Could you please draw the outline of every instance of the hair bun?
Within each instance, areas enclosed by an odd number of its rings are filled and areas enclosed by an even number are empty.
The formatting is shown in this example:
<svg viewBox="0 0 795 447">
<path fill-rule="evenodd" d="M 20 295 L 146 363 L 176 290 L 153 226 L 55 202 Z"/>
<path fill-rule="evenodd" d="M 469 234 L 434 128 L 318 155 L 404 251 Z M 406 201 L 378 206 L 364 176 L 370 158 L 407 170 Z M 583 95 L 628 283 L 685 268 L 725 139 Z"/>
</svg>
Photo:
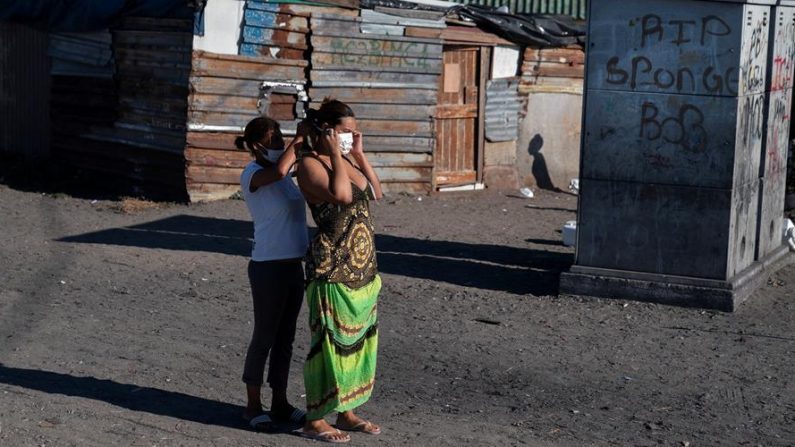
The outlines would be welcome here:
<svg viewBox="0 0 795 447">
<path fill-rule="evenodd" d="M 234 143 L 237 148 L 243 150 L 241 149 L 245 149 L 245 138 L 241 136 L 237 136 L 234 142 Z"/>
</svg>

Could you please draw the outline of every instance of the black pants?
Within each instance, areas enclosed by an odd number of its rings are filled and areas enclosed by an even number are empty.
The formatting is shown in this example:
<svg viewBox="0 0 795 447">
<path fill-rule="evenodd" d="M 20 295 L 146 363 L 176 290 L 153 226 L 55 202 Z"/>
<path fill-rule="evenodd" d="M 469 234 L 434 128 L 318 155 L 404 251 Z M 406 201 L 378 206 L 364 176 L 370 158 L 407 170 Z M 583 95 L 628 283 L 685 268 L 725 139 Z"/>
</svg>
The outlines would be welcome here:
<svg viewBox="0 0 795 447">
<path fill-rule="evenodd" d="M 245 361 L 243 380 L 247 385 L 262 386 L 266 361 L 270 352 L 270 363 L 267 381 L 274 390 L 285 391 L 287 387 L 292 350 L 296 327 L 296 321 L 303 301 L 304 287 L 304 275 L 300 260 L 292 261 L 267 261 L 261 262 L 249 261 L 248 272 L 252 292 L 254 316 L 254 330 Z"/>
</svg>

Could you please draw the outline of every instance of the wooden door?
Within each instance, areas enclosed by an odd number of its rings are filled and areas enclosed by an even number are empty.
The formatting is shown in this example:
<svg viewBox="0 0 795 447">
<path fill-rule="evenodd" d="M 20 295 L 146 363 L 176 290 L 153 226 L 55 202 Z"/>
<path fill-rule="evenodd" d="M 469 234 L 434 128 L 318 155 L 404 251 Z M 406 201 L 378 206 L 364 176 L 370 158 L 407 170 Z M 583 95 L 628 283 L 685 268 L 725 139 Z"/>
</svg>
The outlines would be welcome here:
<svg viewBox="0 0 795 447">
<path fill-rule="evenodd" d="M 480 47 L 469 46 L 443 46 L 443 71 L 440 77 L 439 94 L 435 123 L 436 137 L 436 151 L 434 157 L 436 187 L 469 184 L 477 182 L 477 154 L 478 123 Z"/>
</svg>

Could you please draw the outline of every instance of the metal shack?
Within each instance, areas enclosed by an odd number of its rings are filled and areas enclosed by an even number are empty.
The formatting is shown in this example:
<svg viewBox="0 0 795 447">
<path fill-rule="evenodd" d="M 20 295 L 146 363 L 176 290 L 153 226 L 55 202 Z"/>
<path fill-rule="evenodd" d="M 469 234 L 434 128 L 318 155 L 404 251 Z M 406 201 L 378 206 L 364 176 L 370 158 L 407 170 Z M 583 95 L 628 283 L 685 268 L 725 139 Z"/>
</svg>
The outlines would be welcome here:
<svg viewBox="0 0 795 447">
<path fill-rule="evenodd" d="M 71 20 L 58 20 L 37 10 L 2 11 L 0 27 L 5 36 L 0 64 L 5 67 L 3 89 L 3 150 L 44 156 L 48 154 L 56 161 L 108 179 L 130 193 L 173 200 L 202 201 L 229 197 L 237 191 L 238 175 L 250 156 L 234 147 L 232 141 L 250 119 L 265 113 L 278 120 L 289 136 L 303 115 L 305 105 L 317 105 L 326 95 L 348 102 L 356 112 L 374 165 L 389 192 L 429 193 L 444 187 L 516 186 L 514 162 L 518 120 L 517 72 L 520 56 L 519 47 L 448 13 L 452 3 L 428 1 L 405 8 L 392 8 L 350 0 L 323 1 L 326 4 L 253 0 L 213 0 L 207 3 L 172 0 L 133 2 L 127 10 L 113 10 L 113 4 L 82 0 L 74 10 L 55 11 Z M 16 62 L 23 56 L 33 61 L 26 73 Z M 45 32 L 9 22 L 32 22 Z M 18 123 L 37 122 L 36 130 Z"/>
<path fill-rule="evenodd" d="M 255 0 L 216 0 L 206 8 L 204 36 L 194 39 L 193 70 L 191 74 L 186 158 L 188 193 L 193 201 L 227 197 L 237 191 L 237 176 L 249 157 L 233 148 L 232 141 L 248 120 L 263 112 L 280 120 L 287 132 L 293 131 L 306 106 L 317 107 L 326 96 L 344 101 L 355 111 L 371 160 L 388 192 L 430 193 L 440 188 L 464 186 L 471 189 L 488 179 L 488 139 L 511 142 L 514 153 L 518 112 L 517 82 L 511 82 L 518 68 L 519 53 L 517 46 L 470 24 L 449 26 L 447 11 L 452 5 L 445 2 L 432 2 L 436 9 L 382 7 L 373 1 L 372 9 L 337 6 L 323 7 Z M 514 60 L 492 64 L 492 48 L 500 44 L 513 50 Z M 510 74 L 507 81 L 491 82 L 506 76 L 492 72 L 492 66 Z M 238 7 L 237 16 L 220 13 Z M 240 41 L 229 40 L 230 35 L 241 35 Z M 500 175 L 494 179 L 495 186 L 504 179 Z M 209 66 L 207 60 L 219 61 Z"/>
</svg>

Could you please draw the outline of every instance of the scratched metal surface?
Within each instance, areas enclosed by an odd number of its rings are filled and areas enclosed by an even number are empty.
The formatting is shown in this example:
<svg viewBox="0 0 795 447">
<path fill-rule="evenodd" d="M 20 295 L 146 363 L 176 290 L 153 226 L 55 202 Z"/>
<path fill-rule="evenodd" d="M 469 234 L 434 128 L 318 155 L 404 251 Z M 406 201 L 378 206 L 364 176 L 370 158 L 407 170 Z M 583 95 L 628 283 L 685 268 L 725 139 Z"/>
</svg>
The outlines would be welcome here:
<svg viewBox="0 0 795 447">
<path fill-rule="evenodd" d="M 756 241 L 756 216 L 759 182 L 754 182 L 734 190 L 647 184 L 628 182 L 582 179 L 580 200 L 588 204 L 588 212 L 579 214 L 577 265 L 610 269 L 726 280 L 750 265 L 754 260 Z"/>
<path fill-rule="evenodd" d="M 739 96 L 764 92 L 767 67 L 770 11 L 767 6 L 683 0 L 653 0 L 641 2 L 628 2 L 621 0 L 593 0 L 592 6 L 591 28 L 589 32 L 587 71 L 589 89 L 719 96 Z"/>
<path fill-rule="evenodd" d="M 762 179 L 761 196 L 761 204 L 759 216 L 759 243 L 757 256 L 759 260 L 784 244 L 782 238 L 784 223 L 784 202 L 786 191 L 786 175 L 792 118 L 793 81 L 795 66 L 795 7 L 774 7 L 773 12 L 773 23 L 771 29 L 771 62 L 769 68 L 767 102 L 767 131 L 760 174 Z"/>
<path fill-rule="evenodd" d="M 607 179 L 688 186 L 698 186 L 727 189 L 757 179 L 764 126 L 764 93 L 741 98 L 677 95 L 658 95 L 621 92 L 589 91 L 587 95 L 582 174 L 584 178 Z"/>
<path fill-rule="evenodd" d="M 579 214 L 578 226 L 577 265 L 610 269 L 720 279 L 726 279 L 729 254 L 731 191 L 727 190 L 658 185 L 627 182 L 581 179 L 580 202 L 588 205 L 587 212 Z"/>
</svg>

